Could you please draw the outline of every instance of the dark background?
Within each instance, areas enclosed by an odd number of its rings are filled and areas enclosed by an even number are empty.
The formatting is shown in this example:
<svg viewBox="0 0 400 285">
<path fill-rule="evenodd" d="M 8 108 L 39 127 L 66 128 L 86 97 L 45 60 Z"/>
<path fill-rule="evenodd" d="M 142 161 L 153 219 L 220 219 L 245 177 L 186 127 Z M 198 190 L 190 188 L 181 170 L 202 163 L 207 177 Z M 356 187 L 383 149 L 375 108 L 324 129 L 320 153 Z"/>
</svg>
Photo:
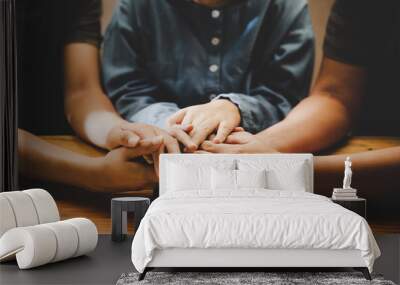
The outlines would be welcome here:
<svg viewBox="0 0 400 285">
<path fill-rule="evenodd" d="M 72 131 L 67 122 L 64 115 L 63 98 L 64 91 L 63 80 L 63 43 L 66 27 L 66 20 L 68 8 L 68 0 L 17 0 L 18 56 L 18 78 L 20 83 L 18 93 L 18 113 L 19 127 L 38 135 L 72 134 Z"/>
<path fill-rule="evenodd" d="M 17 133 L 16 129 L 17 119 L 17 63 L 16 45 L 17 43 L 16 37 L 15 12 L 15 0 L 4 0 L 0 2 L 0 171 L 0 192 L 5 191 L 16 190 L 18 185 L 17 172 Z"/>
</svg>

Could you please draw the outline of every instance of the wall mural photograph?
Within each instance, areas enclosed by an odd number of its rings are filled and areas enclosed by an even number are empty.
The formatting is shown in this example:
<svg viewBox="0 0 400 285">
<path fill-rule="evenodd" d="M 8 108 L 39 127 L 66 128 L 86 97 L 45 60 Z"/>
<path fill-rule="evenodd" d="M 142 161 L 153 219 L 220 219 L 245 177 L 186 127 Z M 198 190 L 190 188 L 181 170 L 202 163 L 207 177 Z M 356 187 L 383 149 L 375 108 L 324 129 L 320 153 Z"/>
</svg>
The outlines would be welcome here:
<svg viewBox="0 0 400 285">
<path fill-rule="evenodd" d="M 361 284 L 368 278 L 385 285 L 400 283 L 400 92 L 400 1 L 392 0 L 381 3 L 369 0 L 2 0 L 0 18 L 0 108 L 1 112 L 0 273 L 6 284 L 133 284 L 182 284 L 200 281 L 204 284 L 277 284 L 288 281 Z"/>
</svg>

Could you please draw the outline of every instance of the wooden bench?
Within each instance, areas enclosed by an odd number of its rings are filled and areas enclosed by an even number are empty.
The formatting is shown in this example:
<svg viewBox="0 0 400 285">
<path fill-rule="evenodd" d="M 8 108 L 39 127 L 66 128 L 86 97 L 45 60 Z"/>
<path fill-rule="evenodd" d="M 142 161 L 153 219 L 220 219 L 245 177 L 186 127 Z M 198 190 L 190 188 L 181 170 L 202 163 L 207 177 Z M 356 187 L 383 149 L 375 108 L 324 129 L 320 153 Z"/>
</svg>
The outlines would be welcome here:
<svg viewBox="0 0 400 285">
<path fill-rule="evenodd" d="M 99 233 L 108 234 L 111 232 L 109 201 L 110 195 L 105 198 L 94 199 L 76 199 L 76 197 L 68 197 L 72 195 L 66 194 L 60 198 L 56 197 L 62 218 L 66 219 L 79 216 L 87 217 L 93 220 L 98 227 Z M 339 145 L 330 151 L 330 154 L 354 153 L 381 149 L 400 145 L 400 138 L 382 137 L 355 137 L 348 140 L 345 144 Z M 84 155 L 96 157 L 103 156 L 105 151 L 94 147 L 83 142 L 77 138 L 72 136 L 41 136 L 48 142 Z M 375 233 L 400 233 L 400 221 L 388 223 L 384 221 L 370 221 L 371 227 Z M 145 190 L 117 194 L 117 196 L 131 195 L 140 196 L 151 197 L 152 193 L 152 189 L 143 189 Z M 131 222 L 129 232 L 133 231 Z M 99 202 L 102 199 L 108 201 Z"/>
</svg>

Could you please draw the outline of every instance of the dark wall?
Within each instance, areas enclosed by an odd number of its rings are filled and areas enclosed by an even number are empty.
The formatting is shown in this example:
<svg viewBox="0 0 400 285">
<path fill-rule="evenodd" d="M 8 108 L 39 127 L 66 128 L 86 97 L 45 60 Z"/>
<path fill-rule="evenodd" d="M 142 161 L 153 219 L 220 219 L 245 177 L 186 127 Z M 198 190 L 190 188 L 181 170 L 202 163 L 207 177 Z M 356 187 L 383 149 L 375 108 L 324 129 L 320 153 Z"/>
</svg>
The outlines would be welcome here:
<svg viewBox="0 0 400 285">
<path fill-rule="evenodd" d="M 4 0 L 0 2 L 0 192 L 16 190 L 18 182 L 17 177 L 17 159 L 16 136 L 16 132 L 17 116 L 16 112 L 17 98 L 17 72 L 16 60 L 17 56 L 16 51 L 16 38 L 15 11 L 15 0 Z"/>
<path fill-rule="evenodd" d="M 18 67 L 19 89 L 18 95 L 19 127 L 37 134 L 67 134 L 72 133 L 64 115 L 63 100 L 63 38 L 65 27 L 65 15 L 67 0 L 17 0 L 18 52 Z"/>
</svg>

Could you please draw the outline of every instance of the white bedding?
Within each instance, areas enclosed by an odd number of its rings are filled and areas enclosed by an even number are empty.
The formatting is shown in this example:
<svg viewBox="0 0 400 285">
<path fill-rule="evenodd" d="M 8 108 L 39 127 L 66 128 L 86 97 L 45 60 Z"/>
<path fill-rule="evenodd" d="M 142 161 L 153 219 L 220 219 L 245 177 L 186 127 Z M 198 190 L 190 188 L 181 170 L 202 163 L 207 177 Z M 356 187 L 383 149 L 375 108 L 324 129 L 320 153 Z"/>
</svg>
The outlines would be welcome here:
<svg viewBox="0 0 400 285">
<path fill-rule="evenodd" d="M 177 193 L 167 193 L 154 201 L 142 221 L 134 238 L 132 246 L 132 261 L 136 269 L 141 273 L 152 258 L 155 249 L 178 248 L 237 248 L 310 249 L 358 249 L 371 273 L 374 261 L 381 254 L 367 222 L 360 216 L 332 202 L 326 197 L 305 192 L 295 191 L 275 191 L 248 189 L 248 190 L 220 192 L 217 198 L 214 193 L 209 196 L 204 193 L 200 196 L 197 191 L 188 191 Z"/>
</svg>

